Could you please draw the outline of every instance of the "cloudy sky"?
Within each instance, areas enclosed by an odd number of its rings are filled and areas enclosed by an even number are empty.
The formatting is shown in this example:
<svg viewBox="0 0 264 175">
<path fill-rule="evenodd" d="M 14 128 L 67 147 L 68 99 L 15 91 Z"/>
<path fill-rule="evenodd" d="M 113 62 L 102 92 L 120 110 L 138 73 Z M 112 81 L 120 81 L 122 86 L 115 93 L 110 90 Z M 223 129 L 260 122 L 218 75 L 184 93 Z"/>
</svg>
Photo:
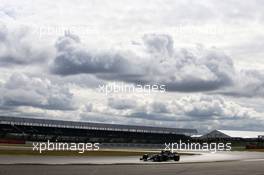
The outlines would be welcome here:
<svg viewBox="0 0 264 175">
<path fill-rule="evenodd" d="M 0 115 L 40 118 L 142 125 L 196 128 L 202 133 L 214 129 L 263 130 L 264 118 L 264 1 L 218 0 L 153 0 L 149 1 L 133 0 L 117 0 L 113 1 L 105 0 L 59 0 L 55 1 L 49 0 L 1 0 L 0 7 Z M 112 93 L 107 95 L 97 90 L 99 86 L 112 84 L 121 83 L 128 85 L 162 84 L 166 86 L 166 92 L 140 93 Z"/>
</svg>

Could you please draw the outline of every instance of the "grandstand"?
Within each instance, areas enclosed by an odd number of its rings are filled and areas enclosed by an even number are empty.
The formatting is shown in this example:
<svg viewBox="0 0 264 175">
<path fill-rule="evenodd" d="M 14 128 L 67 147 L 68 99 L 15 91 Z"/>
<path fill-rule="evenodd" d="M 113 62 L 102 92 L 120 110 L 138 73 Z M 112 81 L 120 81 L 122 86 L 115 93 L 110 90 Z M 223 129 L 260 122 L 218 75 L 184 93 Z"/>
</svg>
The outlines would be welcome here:
<svg viewBox="0 0 264 175">
<path fill-rule="evenodd" d="M 197 134 L 197 130 L 193 129 L 173 128 L 154 127 L 148 126 L 119 125 L 115 124 L 92 123 L 88 122 L 80 122 L 70 121 L 54 120 L 40 119 L 26 118 L 14 117 L 0 116 L 0 140 L 32 141 L 46 141 L 48 140 L 53 141 L 76 142 L 89 142 L 112 143 L 150 143 L 157 144 L 167 142 L 175 142 L 179 140 L 188 140 L 192 134 Z"/>
</svg>

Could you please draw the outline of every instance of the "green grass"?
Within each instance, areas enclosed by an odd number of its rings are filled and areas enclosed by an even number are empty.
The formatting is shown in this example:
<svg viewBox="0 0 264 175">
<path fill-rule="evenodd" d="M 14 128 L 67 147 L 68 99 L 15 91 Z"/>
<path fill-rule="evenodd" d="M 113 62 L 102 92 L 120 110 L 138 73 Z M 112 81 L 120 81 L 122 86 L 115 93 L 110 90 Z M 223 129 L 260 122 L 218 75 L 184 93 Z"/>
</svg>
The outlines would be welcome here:
<svg viewBox="0 0 264 175">
<path fill-rule="evenodd" d="M 246 151 L 250 151 L 259 152 L 264 152 L 264 149 L 246 149 Z"/>
<path fill-rule="evenodd" d="M 245 147 L 243 146 L 239 147 L 232 147 L 232 150 L 230 151 L 247 151 Z"/>
</svg>

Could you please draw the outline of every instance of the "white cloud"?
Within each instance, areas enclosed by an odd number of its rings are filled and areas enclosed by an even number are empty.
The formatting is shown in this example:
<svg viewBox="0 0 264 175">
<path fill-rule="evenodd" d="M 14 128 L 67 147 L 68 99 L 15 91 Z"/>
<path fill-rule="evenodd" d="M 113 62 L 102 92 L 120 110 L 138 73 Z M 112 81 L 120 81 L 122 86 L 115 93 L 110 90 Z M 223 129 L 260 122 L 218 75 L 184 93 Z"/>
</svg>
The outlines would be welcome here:
<svg viewBox="0 0 264 175">
<path fill-rule="evenodd" d="M 112 108 L 119 110 L 121 110 L 132 109 L 136 107 L 136 105 L 137 105 L 135 100 L 131 99 L 124 99 L 112 98 L 108 98 L 108 105 Z"/>
<path fill-rule="evenodd" d="M 227 129 L 235 128 L 234 123 L 238 123 L 242 128 L 262 129 L 263 122 L 261 109 L 263 104 L 264 66 L 262 56 L 262 41 L 264 34 L 264 18 L 263 3 L 259 1 L 240 1 L 236 0 L 226 1 L 165 0 L 141 1 L 119 1 L 111 2 L 107 0 L 97 1 L 80 1 L 76 3 L 69 0 L 55 1 L 38 0 L 34 1 L 2 0 L 0 6 L 0 113 L 22 116 L 61 118 L 108 122 L 159 125 L 213 129 L 220 127 Z M 130 97 L 126 94 L 122 97 L 106 97 L 94 91 L 98 85 L 110 83 L 113 81 L 124 81 L 130 83 L 165 84 L 170 92 L 164 93 L 160 99 L 151 94 L 147 97 L 142 94 L 135 97 Z M 64 29 L 73 31 L 73 35 L 62 36 Z M 197 43 L 197 47 L 190 47 Z"/>
<path fill-rule="evenodd" d="M 261 119 L 261 117 L 262 113 L 257 113 L 254 109 L 242 106 L 234 102 L 225 99 L 225 98 L 218 96 L 199 96 L 195 97 L 194 95 L 194 97 L 181 99 L 179 103 L 176 104 L 180 105 L 183 109 L 185 114 L 190 116 L 197 117 L 203 119 L 216 119 L 220 118 L 225 119 L 233 119 L 233 120 L 246 118 L 249 119 Z"/>
<path fill-rule="evenodd" d="M 140 46 L 145 50 L 144 57 L 137 56 L 137 53 L 130 52 L 130 55 L 123 52 L 112 51 L 108 52 L 97 53 L 93 50 L 91 51 L 80 43 L 79 39 L 73 38 L 71 35 L 62 37 L 58 40 L 56 45 L 57 49 L 57 55 L 51 69 L 55 74 L 66 75 L 86 73 L 94 74 L 99 78 L 111 80 L 121 80 L 129 82 L 154 83 L 165 84 L 169 90 L 176 91 L 204 91 L 217 89 L 231 84 L 233 80 L 234 72 L 233 62 L 229 57 L 217 50 L 213 49 L 208 50 L 201 47 L 198 47 L 193 50 L 189 49 L 176 50 L 173 45 L 173 39 L 167 35 L 156 35 L 146 35 L 143 37 L 144 45 Z"/>
<path fill-rule="evenodd" d="M 87 48 L 85 48 L 81 45 L 78 37 L 70 34 L 64 36 L 66 37 L 60 37 L 56 43 L 57 55 L 54 61 L 53 67 L 51 68 L 53 72 L 58 74 L 65 75 L 77 74 L 86 73 L 121 73 L 129 70 L 129 65 L 128 60 L 124 59 L 122 55 L 118 53 L 108 52 L 104 53 L 104 51 L 100 53 L 96 53 L 96 51 L 91 51 Z"/>
<path fill-rule="evenodd" d="M 12 75 L 7 82 L 4 83 L 0 88 L 1 93 L 0 98 L 0 106 L 3 108 L 13 108 L 21 106 L 31 106 L 33 107 L 53 110 L 72 110 L 76 109 L 73 98 L 73 96 L 67 87 L 59 86 L 52 84 L 49 79 L 44 79 L 36 77 L 31 77 L 24 74 L 17 73 Z"/>
<path fill-rule="evenodd" d="M 169 99 L 168 98 L 166 102 L 152 99 L 146 100 L 143 103 L 140 98 L 136 100 L 128 98 L 123 99 L 119 97 L 111 97 L 108 101 L 107 105 L 114 109 L 118 110 L 112 111 L 105 107 L 105 111 L 100 111 L 111 115 L 111 113 L 117 115 L 123 115 L 124 110 L 131 109 L 124 115 L 133 115 L 134 117 L 143 118 L 147 120 L 161 120 L 165 121 L 167 120 L 172 121 L 183 120 L 190 121 L 194 120 L 203 122 L 209 120 L 241 120 L 245 119 L 260 120 L 263 113 L 258 111 L 254 110 L 254 108 L 243 106 L 231 100 L 226 99 L 220 96 L 194 95 L 184 96 L 177 100 Z"/>
<path fill-rule="evenodd" d="M 45 45 L 41 43 L 41 45 L 35 40 L 31 30 L 29 27 L 25 26 L 8 27 L 0 22 L 0 65 L 1 67 L 5 66 L 22 65 L 27 65 L 31 64 L 44 63 L 48 61 L 52 55 L 53 54 L 52 50 Z"/>
</svg>

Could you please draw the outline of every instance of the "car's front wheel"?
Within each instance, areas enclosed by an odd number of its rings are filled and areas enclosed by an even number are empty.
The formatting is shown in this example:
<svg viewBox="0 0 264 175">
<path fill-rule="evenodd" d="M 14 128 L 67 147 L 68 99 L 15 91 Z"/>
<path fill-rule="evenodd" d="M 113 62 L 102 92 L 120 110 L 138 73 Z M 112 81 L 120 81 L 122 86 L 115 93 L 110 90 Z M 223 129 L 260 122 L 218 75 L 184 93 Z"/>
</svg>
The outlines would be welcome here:
<svg viewBox="0 0 264 175">
<path fill-rule="evenodd" d="M 144 154 L 142 158 L 144 161 L 148 161 L 147 160 L 149 156 L 146 154 Z"/>
</svg>

